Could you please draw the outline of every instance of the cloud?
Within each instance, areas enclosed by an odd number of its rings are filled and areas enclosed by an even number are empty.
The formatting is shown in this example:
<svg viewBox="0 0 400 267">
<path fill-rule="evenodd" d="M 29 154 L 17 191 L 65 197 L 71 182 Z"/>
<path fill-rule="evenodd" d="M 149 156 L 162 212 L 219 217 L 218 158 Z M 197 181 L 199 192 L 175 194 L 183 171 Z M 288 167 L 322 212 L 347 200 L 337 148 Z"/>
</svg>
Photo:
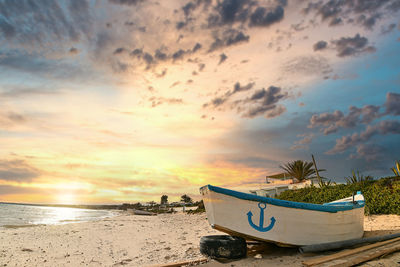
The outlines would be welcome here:
<svg viewBox="0 0 400 267">
<path fill-rule="evenodd" d="M 375 161 L 380 158 L 384 151 L 383 147 L 380 146 L 375 144 L 358 144 L 356 148 L 356 153 L 350 155 L 350 158 L 355 159 L 361 158 L 365 158 L 368 162 Z"/>
<path fill-rule="evenodd" d="M 22 160 L 0 160 L 0 180 L 10 181 L 23 182 L 29 182 L 40 175 L 40 171 L 35 168 L 31 166 L 26 162 Z"/>
<path fill-rule="evenodd" d="M 220 59 L 218 65 L 222 64 L 228 57 L 223 53 L 221 54 L 220 55 Z"/>
<path fill-rule="evenodd" d="M 321 17 L 322 22 L 328 22 L 329 26 L 334 26 L 343 22 L 342 17 L 347 19 L 349 23 L 360 25 L 370 30 L 377 22 L 377 21 L 383 17 L 381 14 L 396 12 L 400 6 L 396 0 L 392 1 L 388 0 L 352 1 L 334 0 L 330 0 L 328 1 L 310 2 L 304 10 L 303 8 L 304 13 L 307 14 L 314 12 Z"/>
<path fill-rule="evenodd" d="M 379 111 L 380 107 L 378 106 L 371 105 L 367 105 L 362 108 L 361 112 L 363 116 L 361 122 L 364 123 L 369 123 L 378 118 L 382 116 Z"/>
<path fill-rule="evenodd" d="M 144 53 L 142 59 L 143 57 L 144 62 L 146 63 L 148 67 L 152 64 L 154 63 L 154 59 L 152 55 L 148 53 Z"/>
<path fill-rule="evenodd" d="M 252 89 L 255 84 L 256 83 L 248 83 L 247 85 L 243 86 L 238 82 L 236 82 L 233 87 L 233 89 L 232 91 L 228 91 L 222 96 L 214 98 L 210 103 L 207 103 L 203 104 L 203 107 L 207 107 L 210 106 L 214 108 L 220 106 L 226 102 L 235 94 L 241 92 L 247 91 Z"/>
<path fill-rule="evenodd" d="M 268 6 L 258 6 L 261 4 L 257 1 L 243 0 L 224 0 L 219 2 L 215 8 L 215 12 L 210 14 L 207 20 L 208 28 L 219 27 L 236 23 L 243 25 L 248 22 L 249 27 L 267 27 L 283 19 L 284 13 L 284 8 L 288 3 L 285 1 L 276 1 L 268 3 Z"/>
<path fill-rule="evenodd" d="M 170 60 L 173 62 L 180 60 L 182 60 L 189 55 L 192 55 L 200 50 L 203 46 L 199 43 L 196 43 L 193 48 L 184 50 L 180 48 L 172 53 L 168 53 L 169 47 L 162 46 L 154 51 L 154 53 L 148 52 L 141 48 L 136 48 L 132 50 L 129 54 L 131 58 L 135 60 L 135 62 L 133 65 L 145 64 L 147 70 L 154 66 L 155 66 L 165 61 Z M 126 49 L 121 47 L 116 49 L 113 54 L 115 55 L 125 53 Z"/>
<path fill-rule="evenodd" d="M 385 114 L 389 114 L 399 116 L 400 114 L 400 94 L 388 92 L 386 96 L 386 101 L 384 105 L 386 109 L 386 110 Z"/>
<path fill-rule="evenodd" d="M 192 22 L 194 22 L 199 15 L 193 15 L 193 11 L 194 13 L 198 8 L 203 7 L 202 12 L 203 13 L 207 13 L 208 9 L 208 7 L 212 4 L 212 0 L 194 0 L 188 2 L 180 8 L 182 10 L 184 15 L 184 19 L 182 21 L 178 21 L 176 24 L 176 29 L 178 30 L 182 30 Z"/>
<path fill-rule="evenodd" d="M 42 88 L 36 88 L 34 87 L 30 88 L 26 87 L 10 86 L 8 90 L 4 90 L 6 91 L 0 93 L 0 97 L 5 98 L 14 98 L 31 97 L 35 95 L 50 95 L 59 93 L 55 89 L 51 90 Z M 3 88 L 7 88 L 5 85 Z"/>
<path fill-rule="evenodd" d="M 256 92 L 248 99 L 244 101 L 246 104 L 250 104 L 250 107 L 246 110 L 242 111 L 240 110 L 244 108 L 239 108 L 239 110 L 242 114 L 243 117 L 252 118 L 263 115 L 267 118 L 272 118 L 280 115 L 286 111 L 285 107 L 280 105 L 276 105 L 279 101 L 287 98 L 289 94 L 285 92 L 281 92 L 281 88 L 273 86 L 270 86 L 266 91 L 264 88 Z"/>
<path fill-rule="evenodd" d="M 115 49 L 115 51 L 113 53 L 114 55 L 121 54 L 126 51 L 126 49 L 122 47 Z"/>
<path fill-rule="evenodd" d="M 35 46 L 44 47 L 51 43 L 57 42 L 62 46 L 71 42 L 76 42 L 80 40 L 82 36 L 90 37 L 92 30 L 91 18 L 92 19 L 88 2 L 84 0 L 72 0 L 67 3 L 66 7 L 60 5 L 60 2 L 54 1 L 43 2 L 39 1 L 0 1 L 0 14 L 2 14 L 0 21 L 0 31 L 6 38 L 6 40 L 15 46 L 16 42 L 20 45 L 35 50 Z"/>
<path fill-rule="evenodd" d="M 199 72 L 203 71 L 206 66 L 204 63 L 199 63 L 198 68 L 198 70 Z"/>
<path fill-rule="evenodd" d="M 324 4 L 320 3 L 322 2 L 314 3 L 310 3 L 308 7 L 309 9 L 312 8 L 316 9 L 318 14 L 322 17 L 323 20 L 335 18 L 338 14 L 339 15 L 342 10 L 340 1 L 329 1 Z"/>
<path fill-rule="evenodd" d="M 343 20 L 340 18 L 334 18 L 330 21 L 329 26 L 334 26 L 343 24 Z"/>
<path fill-rule="evenodd" d="M 359 108 L 352 106 L 349 107 L 349 113 L 345 116 L 342 111 L 337 110 L 332 113 L 323 113 L 318 115 L 314 114 L 311 118 L 309 123 L 308 128 L 312 128 L 321 126 L 325 126 L 320 130 L 326 135 L 334 133 L 340 128 L 353 128 L 360 123 L 369 123 L 383 115 L 379 113 L 380 106 L 367 105 L 365 107 Z"/>
<path fill-rule="evenodd" d="M 229 94 L 232 95 L 239 92 L 247 91 L 251 89 L 252 89 L 255 84 L 256 83 L 248 83 L 247 85 L 243 86 L 241 86 L 239 82 L 236 82 L 234 86 L 234 90 Z"/>
<path fill-rule="evenodd" d="M 106 77 L 99 77 L 96 67 L 89 68 L 84 63 L 78 64 L 71 59 L 70 54 L 66 59 L 61 59 L 57 57 L 53 58 L 47 58 L 35 53 L 30 53 L 26 51 L 13 51 L 4 53 L 0 52 L 0 67 L 3 71 L 8 70 L 23 77 L 27 77 L 24 74 L 35 76 L 35 78 L 45 78 L 47 82 L 42 86 L 51 86 L 53 92 L 53 88 L 60 87 L 52 83 L 53 80 L 59 80 L 71 82 L 72 81 L 77 81 L 87 83 L 90 81 L 101 79 L 106 80 Z M 65 49 L 61 52 L 65 55 Z"/>
<path fill-rule="evenodd" d="M 203 104 L 203 108 L 211 107 L 212 108 L 217 108 L 224 107 L 232 110 L 236 110 L 243 118 L 254 118 L 258 116 L 263 116 L 266 118 L 273 118 L 282 114 L 287 110 L 283 105 L 277 105 L 279 101 L 286 99 L 288 96 L 288 92 L 282 92 L 281 87 L 271 86 L 267 89 L 264 88 L 255 92 L 250 96 L 233 101 L 230 100 L 232 96 L 238 93 L 247 91 L 253 88 L 254 83 L 250 83 L 245 86 L 241 86 L 240 83 L 235 83 L 233 91 L 228 91 L 222 96 L 216 97 L 207 103 Z"/>
<path fill-rule="evenodd" d="M 400 116 L 400 94 L 389 92 L 386 95 L 386 99 L 385 103 L 381 106 L 371 105 L 366 105 L 360 108 L 354 106 L 350 106 L 348 114 L 344 115 L 342 111 L 336 110 L 332 113 L 328 113 L 314 114 L 310 119 L 309 123 L 308 128 L 322 127 L 321 130 L 326 135 L 331 134 L 337 132 L 341 128 L 353 128 L 360 124 L 368 124 L 379 118 L 380 118 L 386 115 Z M 385 112 L 380 112 L 381 108 L 386 108 Z"/>
<path fill-rule="evenodd" d="M 15 36 L 16 31 L 13 25 L 11 25 L 8 21 L 1 17 L 0 18 L 0 30 L 6 39 L 8 39 Z"/>
<path fill-rule="evenodd" d="M 109 2 L 115 4 L 124 5 L 133 6 L 143 2 L 145 0 L 109 0 Z"/>
<path fill-rule="evenodd" d="M 11 111 L 6 112 L 4 111 L 2 112 L 0 112 L 0 128 L 9 128 L 13 126 L 25 123 L 27 120 L 27 118 L 23 115 L 22 114 Z"/>
<path fill-rule="evenodd" d="M 216 12 L 212 14 L 208 17 L 208 27 L 212 27 L 221 26 L 227 24 L 232 24 L 236 22 L 240 22 L 244 23 L 248 18 L 250 11 L 251 6 L 253 3 L 249 0 L 224 0 L 221 2 L 219 2 L 215 8 Z"/>
<path fill-rule="evenodd" d="M 372 137 L 379 134 L 381 135 L 396 134 L 400 134 L 400 122 L 392 120 L 384 120 L 373 126 L 367 126 L 366 130 L 360 133 L 355 133 L 351 135 L 341 137 L 341 138 L 336 140 L 335 146 L 330 150 L 325 153 L 327 154 L 334 154 L 341 153 L 352 147 L 354 147 L 359 144 L 368 142 Z"/>
<path fill-rule="evenodd" d="M 274 9 L 268 11 L 267 9 L 263 7 L 259 7 L 254 11 L 250 17 L 250 26 L 268 26 L 274 23 L 278 22 L 283 19 L 284 15 L 284 10 L 282 6 L 278 6 Z"/>
<path fill-rule="evenodd" d="M 315 43 L 313 47 L 314 51 L 318 51 L 323 50 L 327 47 L 327 42 L 323 41 L 317 41 L 319 42 Z"/>
<path fill-rule="evenodd" d="M 384 25 L 381 29 L 381 34 L 387 34 L 391 32 L 396 28 L 396 24 L 393 23 L 385 27 Z"/>
<path fill-rule="evenodd" d="M 189 2 L 182 7 L 182 9 L 184 12 L 185 17 L 189 17 L 193 11 L 200 7 L 201 6 L 203 6 L 205 10 L 212 2 L 212 0 L 195 0 L 190 2 Z"/>
<path fill-rule="evenodd" d="M 0 51 L 0 66 L 3 67 L 14 69 L 26 72 L 37 73 L 42 73 L 49 72 L 55 67 L 51 64 L 54 62 L 48 60 L 42 59 L 38 57 L 32 56 L 28 54 L 11 53 L 3 54 L 2 55 Z"/>
<path fill-rule="evenodd" d="M 363 14 L 359 16 L 356 21 L 357 21 L 357 23 L 363 26 L 367 29 L 372 30 L 374 25 L 375 25 L 378 19 L 380 19 L 381 16 L 378 14 L 370 15 L 372 16 L 368 17 Z"/>
<path fill-rule="evenodd" d="M 134 57 L 138 57 L 138 58 L 142 56 L 143 54 L 143 49 L 139 49 L 137 48 L 133 50 L 132 51 L 130 54 L 130 56 Z M 157 49 L 156 54 L 159 53 L 159 49 L 158 51 Z"/>
<path fill-rule="evenodd" d="M 153 107 L 153 108 L 163 104 L 182 104 L 184 103 L 182 99 L 180 98 L 173 98 L 155 97 L 150 97 L 149 100 L 151 103 L 151 107 Z"/>
<path fill-rule="evenodd" d="M 310 124 L 307 127 L 312 128 L 320 125 L 327 126 L 324 130 L 324 134 L 326 135 L 330 133 L 336 132 L 337 128 L 335 124 L 344 117 L 343 113 L 337 110 L 332 113 L 324 113 L 317 115 L 313 115 L 310 120 Z"/>
<path fill-rule="evenodd" d="M 0 195 L 13 195 L 18 194 L 22 195 L 31 194 L 37 194 L 46 195 L 51 194 L 55 191 L 53 190 L 39 188 L 25 187 L 6 185 L 0 185 Z"/>
<path fill-rule="evenodd" d="M 167 59 L 168 57 L 168 55 L 160 50 L 161 49 L 157 49 L 155 52 L 155 53 L 154 57 L 158 60 L 163 61 Z M 135 53 L 140 53 L 141 50 L 140 50 Z M 136 50 L 132 51 L 132 54 L 134 51 Z"/>
<path fill-rule="evenodd" d="M 163 69 L 161 73 L 155 73 L 156 77 L 159 78 L 164 77 L 167 73 L 167 69 Z"/>
<path fill-rule="evenodd" d="M 209 52 L 212 52 L 218 49 L 219 49 L 242 43 L 247 42 L 249 41 L 250 37 L 249 35 L 245 35 L 243 32 L 233 29 L 230 29 L 223 31 L 222 34 L 218 34 L 214 36 L 214 40 L 212 44 L 210 45 Z"/>
<path fill-rule="evenodd" d="M 342 153 L 351 148 L 357 148 L 357 153 L 349 155 L 352 158 L 364 158 L 368 161 L 373 159 L 382 152 L 382 149 L 378 147 L 374 144 L 368 143 L 373 136 L 380 135 L 400 134 L 400 121 L 392 120 L 384 120 L 380 121 L 374 125 L 369 125 L 374 121 L 388 115 L 400 116 L 400 110 L 398 109 L 400 102 L 400 94 L 388 92 L 386 96 L 386 101 L 382 106 L 370 105 L 366 105 L 360 108 L 352 106 L 349 107 L 349 111 L 346 116 L 343 112 L 336 110 L 331 113 L 314 114 L 310 119 L 308 128 L 322 127 L 319 129 L 326 135 L 334 133 L 343 128 L 354 128 L 362 124 L 368 125 L 362 133 L 355 133 L 338 138 L 334 147 L 325 153 L 327 154 L 333 154 Z M 370 151 L 371 155 L 368 155 L 368 148 Z M 380 111 L 385 108 L 385 112 Z"/>
<path fill-rule="evenodd" d="M 202 47 L 203 46 L 199 43 L 196 43 L 192 50 L 192 53 L 194 53 L 201 49 Z"/>
<path fill-rule="evenodd" d="M 363 37 L 358 34 L 357 34 L 353 37 L 343 37 L 337 40 L 332 41 L 332 43 L 337 51 L 337 56 L 341 57 L 352 56 L 358 55 L 362 53 L 368 53 L 375 52 L 376 49 L 372 46 L 367 46 L 368 44 L 368 39 L 365 37 Z"/>
<path fill-rule="evenodd" d="M 93 41 L 94 41 L 94 54 L 96 58 L 104 54 L 104 53 L 107 49 L 113 45 L 113 39 L 110 33 L 106 31 L 101 31 L 97 33 L 96 36 Z"/>
<path fill-rule="evenodd" d="M 285 73 L 289 75 L 294 75 L 296 74 L 301 76 L 310 75 L 315 75 L 317 74 L 322 75 L 326 75 L 331 72 L 332 72 L 332 68 L 329 63 L 327 59 L 319 55 L 315 56 L 308 55 L 310 56 L 301 56 L 295 57 L 283 63 L 282 70 Z"/>
<path fill-rule="evenodd" d="M 111 64 L 111 69 L 116 73 L 123 73 L 127 71 L 129 67 L 129 65 L 120 61 L 116 61 L 112 63 Z"/>
<path fill-rule="evenodd" d="M 182 59 L 186 52 L 184 50 L 180 49 L 174 53 L 173 53 L 172 57 L 174 61 L 175 60 Z"/>
<path fill-rule="evenodd" d="M 295 141 L 293 146 L 290 148 L 293 150 L 300 149 L 304 149 L 308 148 L 308 146 L 312 141 L 313 136 L 314 138 L 314 134 L 310 133 L 308 134 L 300 134 L 296 136 L 299 137 L 303 137 L 302 139 Z"/>
<path fill-rule="evenodd" d="M 206 107 L 210 105 L 214 107 L 215 108 L 225 103 L 228 99 L 228 98 L 217 97 L 215 98 L 209 103 L 203 104 L 203 107 Z"/>
<path fill-rule="evenodd" d="M 75 55 L 79 53 L 78 49 L 74 47 L 72 47 L 69 49 L 69 53 L 72 55 Z"/>
</svg>

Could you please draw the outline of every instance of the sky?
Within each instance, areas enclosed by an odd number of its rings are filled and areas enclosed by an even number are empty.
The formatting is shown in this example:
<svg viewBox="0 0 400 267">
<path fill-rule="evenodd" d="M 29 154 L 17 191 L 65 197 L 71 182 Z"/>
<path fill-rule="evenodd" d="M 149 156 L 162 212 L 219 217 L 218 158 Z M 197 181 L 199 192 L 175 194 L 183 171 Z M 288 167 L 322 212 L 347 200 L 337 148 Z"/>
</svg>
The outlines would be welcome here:
<svg viewBox="0 0 400 267">
<path fill-rule="evenodd" d="M 311 0 L 178 0 L 164 1 L 142 0 L 18 0 L 0 0 L 0 202 L 95 204 L 158 201 L 163 194 L 169 195 L 169 201 L 177 201 L 183 193 L 199 200 L 199 187 L 209 184 L 240 190 L 254 189 L 262 186 L 266 176 L 281 172 L 280 165 L 299 159 L 309 161 L 314 154 L 319 168 L 326 169 L 322 176 L 340 183 L 354 170 L 377 178 L 391 175 L 391 168 L 400 157 L 400 0 Z"/>
</svg>

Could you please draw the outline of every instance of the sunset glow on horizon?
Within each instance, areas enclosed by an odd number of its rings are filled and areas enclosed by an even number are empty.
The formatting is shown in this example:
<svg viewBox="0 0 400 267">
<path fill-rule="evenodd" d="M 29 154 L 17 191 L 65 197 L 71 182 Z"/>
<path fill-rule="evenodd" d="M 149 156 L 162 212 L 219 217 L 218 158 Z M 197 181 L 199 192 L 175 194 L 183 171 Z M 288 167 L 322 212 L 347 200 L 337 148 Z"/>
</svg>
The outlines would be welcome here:
<svg viewBox="0 0 400 267">
<path fill-rule="evenodd" d="M 398 1 L 321 1 L 271 0 L 247 1 L 224 0 L 160 1 L 122 0 L 8 1 L 0 0 L 0 132 L 1 136 L 0 167 L 0 202 L 83 204 L 102 204 L 159 201 L 163 194 L 168 195 L 170 202 L 179 200 L 184 193 L 199 200 L 199 187 L 209 184 L 242 190 L 259 188 L 267 176 L 281 172 L 280 165 L 298 159 L 310 161 L 313 153 L 320 168 L 327 169 L 323 176 L 340 183 L 355 170 L 378 177 L 391 175 L 390 167 L 399 159 L 400 143 L 400 6 Z"/>
</svg>

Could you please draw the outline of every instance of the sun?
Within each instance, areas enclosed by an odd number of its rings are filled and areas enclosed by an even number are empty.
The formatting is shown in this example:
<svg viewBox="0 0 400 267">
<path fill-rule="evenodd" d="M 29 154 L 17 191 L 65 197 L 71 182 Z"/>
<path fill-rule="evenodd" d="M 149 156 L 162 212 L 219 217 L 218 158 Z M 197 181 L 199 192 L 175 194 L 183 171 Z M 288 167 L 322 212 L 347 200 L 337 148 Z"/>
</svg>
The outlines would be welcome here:
<svg viewBox="0 0 400 267">
<path fill-rule="evenodd" d="M 58 204 L 76 204 L 76 195 L 73 193 L 61 193 L 56 195 L 56 200 Z"/>
</svg>

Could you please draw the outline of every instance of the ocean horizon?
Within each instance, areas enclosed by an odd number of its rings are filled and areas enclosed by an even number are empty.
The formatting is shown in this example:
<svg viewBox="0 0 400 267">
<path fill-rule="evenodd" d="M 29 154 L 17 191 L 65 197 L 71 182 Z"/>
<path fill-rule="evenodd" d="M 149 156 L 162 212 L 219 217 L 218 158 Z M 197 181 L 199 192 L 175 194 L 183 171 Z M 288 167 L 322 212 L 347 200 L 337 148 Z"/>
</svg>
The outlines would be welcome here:
<svg viewBox="0 0 400 267">
<path fill-rule="evenodd" d="M 0 203 L 0 228 L 11 228 L 26 227 L 40 225 L 58 225 L 62 224 L 82 222 L 99 220 L 104 218 L 116 216 L 119 211 L 111 210 L 89 209 L 66 207 L 57 207 L 41 205 L 10 203 Z"/>
</svg>

